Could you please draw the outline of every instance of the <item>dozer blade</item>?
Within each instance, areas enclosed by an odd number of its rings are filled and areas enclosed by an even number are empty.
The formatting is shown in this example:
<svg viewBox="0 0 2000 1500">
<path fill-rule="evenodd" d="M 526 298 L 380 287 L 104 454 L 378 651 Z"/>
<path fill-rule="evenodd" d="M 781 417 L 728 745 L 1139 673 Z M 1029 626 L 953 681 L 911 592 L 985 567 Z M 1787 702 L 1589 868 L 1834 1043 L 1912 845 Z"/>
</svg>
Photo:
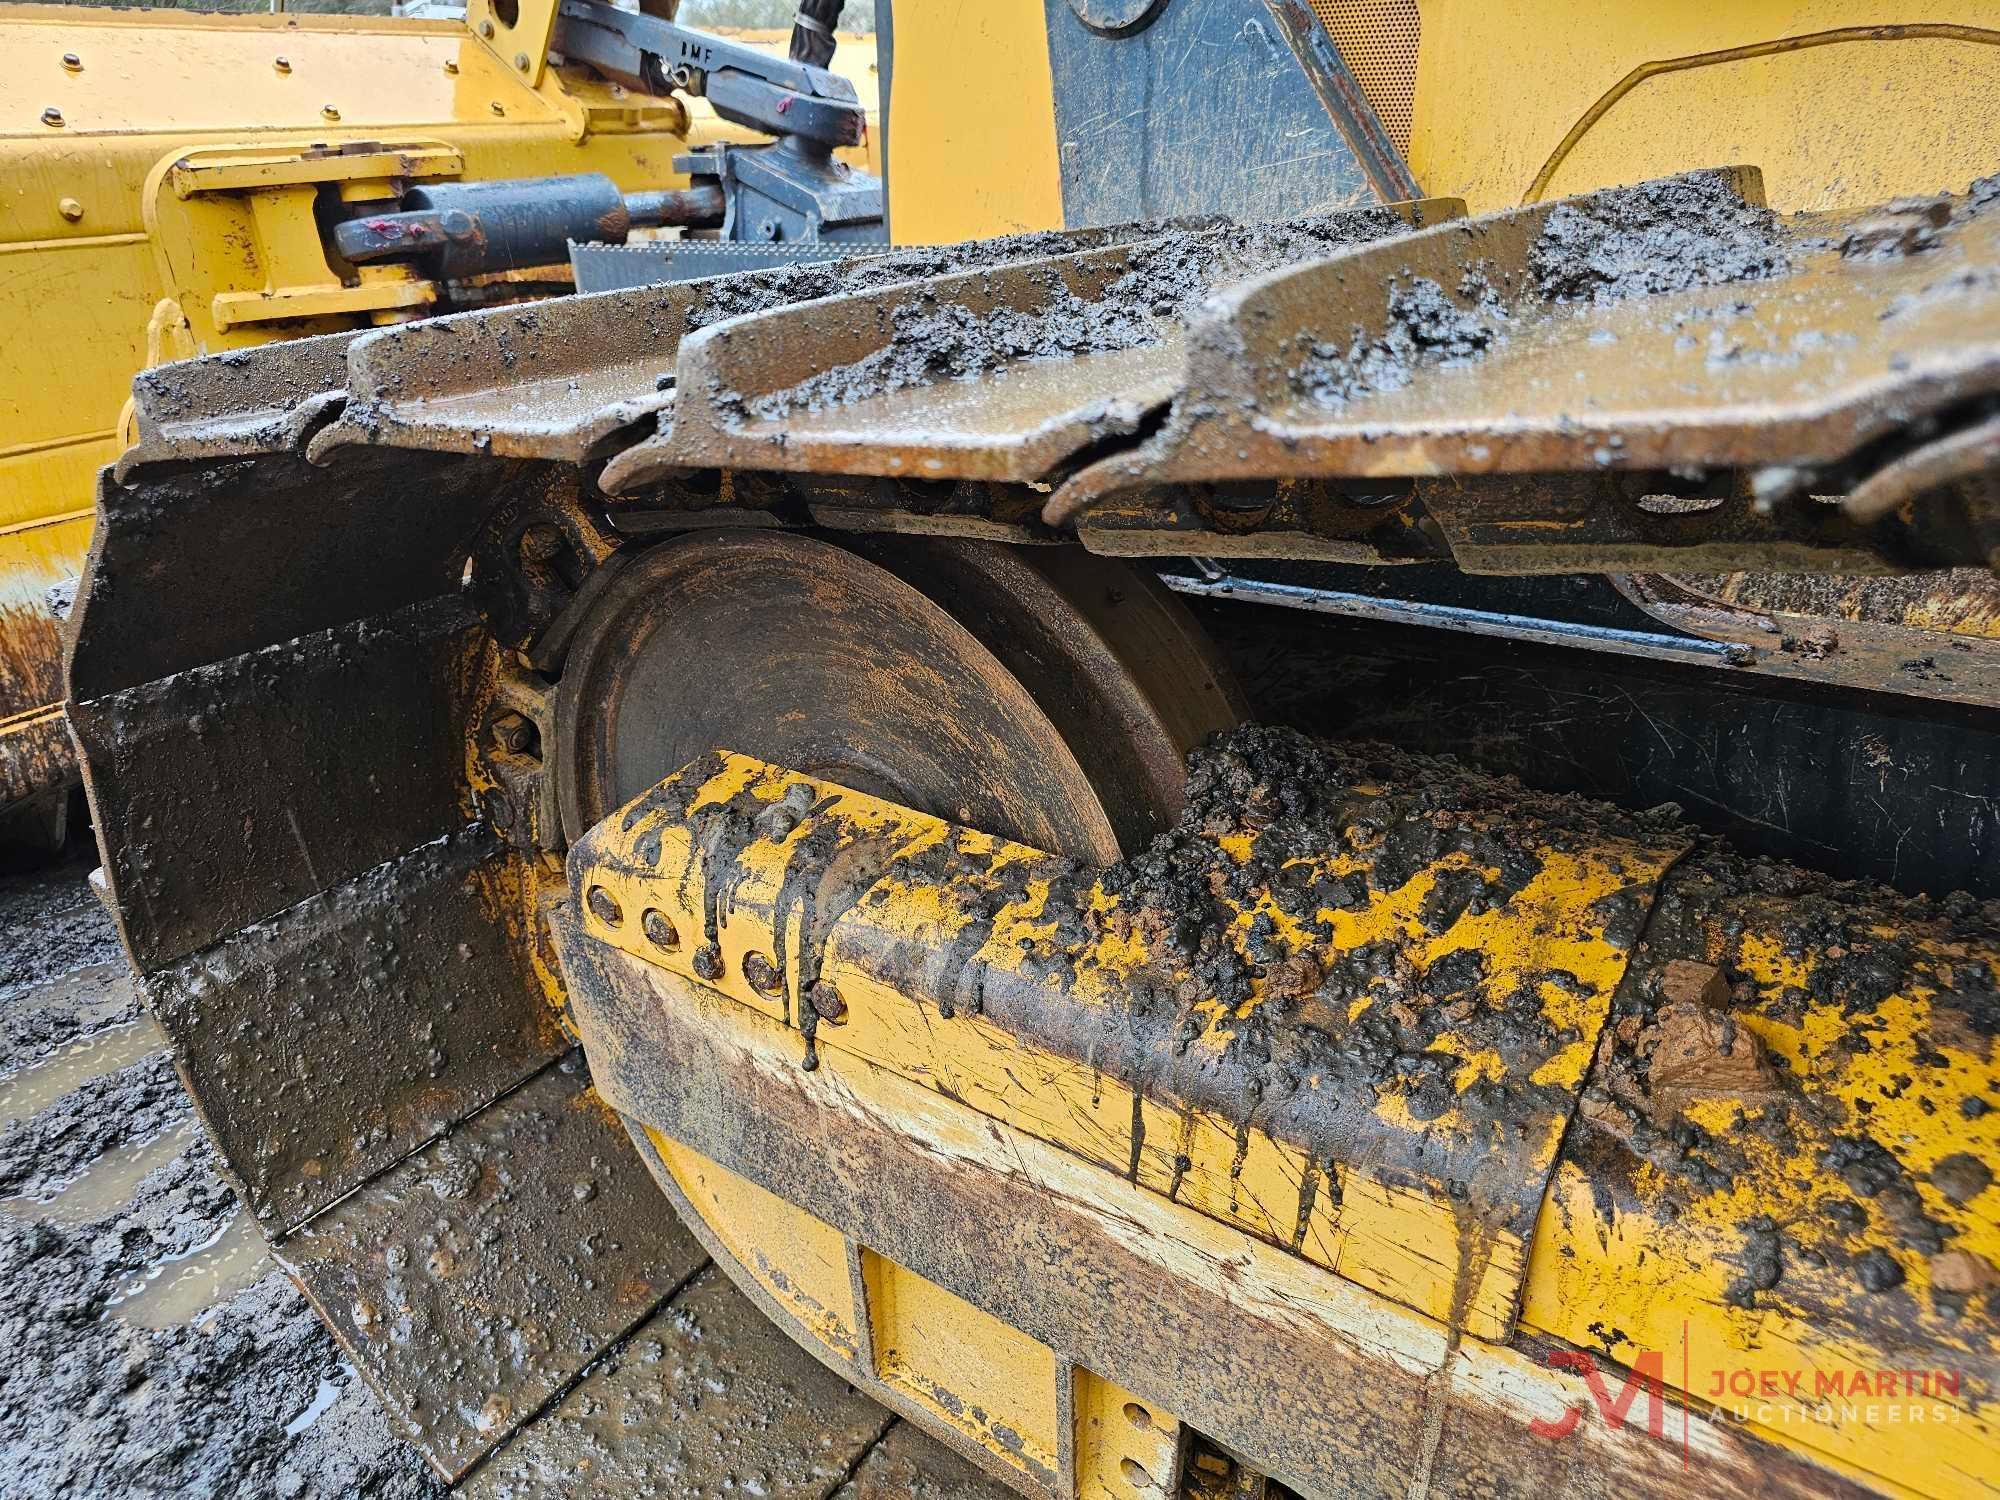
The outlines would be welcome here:
<svg viewBox="0 0 2000 1500">
<path fill-rule="evenodd" d="M 1589 1438 L 1609 1493 L 1676 1493 L 1697 1461 L 1708 1493 L 1827 1493 L 1924 1474 L 1939 1493 L 1974 1493 L 1991 1481 L 2000 1444 L 1980 1413 L 2000 1364 L 1989 1332 L 1962 1324 L 1967 1270 L 2000 1252 L 2000 1222 L 1965 1200 L 1955 1172 L 2000 1143 L 1991 1115 L 1958 1107 L 1998 1086 L 1988 1035 L 2000 944 L 1991 909 L 1897 901 L 1691 846 L 1684 829 L 1410 760 L 1247 730 L 1196 757 L 1187 819 L 1147 853 L 1100 873 L 737 755 L 699 761 L 609 817 L 574 847 L 558 940 L 579 1027 L 604 1097 L 649 1137 L 655 1171 L 799 1340 L 894 1408 L 928 1415 L 1030 1493 L 1095 1494 L 1093 1465 L 1127 1460 L 1074 1442 L 1070 1425 L 1107 1381 L 1157 1426 L 1185 1422 L 1304 1494 L 1531 1493 L 1572 1474 L 1568 1449 L 1512 1433 L 1581 1402 L 1591 1346 L 1650 1370 L 1671 1410 Z M 1898 1432 L 1821 1408 L 1825 1391 L 1780 1389 L 1744 1428 L 1703 1420 L 1712 1378 L 1763 1362 L 1822 1374 L 1937 1367 L 1936 1428 Z"/>
</svg>

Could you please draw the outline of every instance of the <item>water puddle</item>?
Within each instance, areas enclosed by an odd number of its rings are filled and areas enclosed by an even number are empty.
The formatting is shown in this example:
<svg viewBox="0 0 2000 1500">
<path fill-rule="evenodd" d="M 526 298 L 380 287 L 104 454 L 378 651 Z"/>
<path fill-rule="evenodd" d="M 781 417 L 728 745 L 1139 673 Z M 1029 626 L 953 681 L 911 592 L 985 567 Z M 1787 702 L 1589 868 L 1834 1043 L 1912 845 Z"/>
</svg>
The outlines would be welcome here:
<svg viewBox="0 0 2000 1500">
<path fill-rule="evenodd" d="M 126 1284 L 110 1301 L 106 1313 L 141 1329 L 163 1330 L 190 1323 L 207 1308 L 254 1284 L 271 1268 L 267 1244 L 251 1217 L 239 1209 L 209 1240 L 160 1261 Z"/>
<path fill-rule="evenodd" d="M 148 1015 L 110 1026 L 61 1046 L 0 1080 L 0 1126 L 27 1119 L 87 1081 L 133 1065 L 165 1047 L 166 1041 L 158 1023 Z"/>
<path fill-rule="evenodd" d="M 322 1379 L 310 1404 L 282 1429 L 287 1437 L 297 1437 L 315 1424 L 334 1403 L 346 1387 L 358 1377 L 354 1365 L 342 1360 L 339 1367 L 342 1375 L 341 1381 Z"/>
<path fill-rule="evenodd" d="M 17 1003 L 57 1008 L 86 1025 L 111 1021 L 0 1078 L 0 1127 L 33 1117 L 86 1082 L 144 1061 L 166 1047 L 164 1035 L 152 1016 L 113 1021 L 131 1010 L 131 978 L 121 967 L 103 964 L 42 987 Z M 147 1330 L 163 1330 L 193 1322 L 202 1312 L 258 1281 L 271 1267 L 266 1243 L 251 1217 L 238 1210 L 201 1243 L 161 1259 L 129 1279 L 108 1302 L 104 1315 Z M 77 1228 L 130 1211 L 146 1177 L 175 1161 L 195 1143 L 199 1126 L 188 1115 L 148 1140 L 122 1145 L 93 1160 L 80 1174 L 48 1197 L 0 1199 L 0 1211 L 11 1217 Z M 336 1385 L 329 1396 L 323 1388 L 302 1420 L 315 1420 L 339 1391 Z"/>
<path fill-rule="evenodd" d="M 84 1171 L 47 1199 L 15 1198 L 0 1200 L 0 1209 L 16 1218 L 47 1220 L 64 1227 L 77 1227 L 112 1215 L 129 1205 L 140 1183 L 148 1174 L 174 1161 L 195 1140 L 196 1126 L 189 1117 L 146 1141 L 117 1147 L 94 1160 Z"/>
</svg>

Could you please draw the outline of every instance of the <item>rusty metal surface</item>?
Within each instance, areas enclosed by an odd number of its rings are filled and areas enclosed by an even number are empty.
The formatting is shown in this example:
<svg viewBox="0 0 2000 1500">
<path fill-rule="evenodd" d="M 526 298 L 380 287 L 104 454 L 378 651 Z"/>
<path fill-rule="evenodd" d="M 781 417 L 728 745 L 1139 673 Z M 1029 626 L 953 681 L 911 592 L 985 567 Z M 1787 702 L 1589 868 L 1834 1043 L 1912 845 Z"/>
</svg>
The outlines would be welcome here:
<svg viewBox="0 0 2000 1500">
<path fill-rule="evenodd" d="M 706 1261 L 702 1250 L 678 1222 L 574 1057 L 549 1068 L 284 1241 L 276 1251 L 389 1410 L 395 1426 L 446 1479 L 456 1479 L 555 1398 L 611 1344 L 644 1320 Z"/>
<path fill-rule="evenodd" d="M 2000 701 L 2000 577 L 1984 569 L 1956 569 L 1900 576 L 1803 575 L 1743 573 L 1623 578 L 1618 585 L 1642 608 L 1679 629 L 1711 639 L 1738 641 L 1753 653 L 1752 669 L 1797 679 L 1989 708 Z"/>
<path fill-rule="evenodd" d="M 100 824 L 135 835 L 110 839 L 106 864 L 129 953 L 142 971 L 154 969 L 459 826 L 465 821 L 463 720 L 471 690 L 469 663 L 479 631 L 478 618 L 457 599 L 437 598 L 376 619 L 319 632 L 72 705 L 70 718 L 93 770 Z"/>
<path fill-rule="evenodd" d="M 314 458 L 355 443 L 579 462 L 600 442 L 670 405 L 675 353 L 696 295 L 680 288 L 646 288 L 637 291 L 553 299 L 533 305 L 458 315 L 376 332 L 355 341 L 344 377 L 350 396 L 339 420 L 314 439 Z"/>
<path fill-rule="evenodd" d="M 1991 581 L 1974 577 L 1962 592 L 1941 586 L 1952 574 L 1913 575 L 1910 579 L 1770 574 L 1706 579 L 1726 591 L 1720 598 L 1653 579 L 1627 586 L 1639 607 L 1676 629 L 1704 639 L 1738 644 L 1748 655 L 1742 665 L 1752 671 L 1869 692 L 1926 698 L 1984 709 L 2000 702 L 2000 636 L 1977 617 L 1994 588 Z M 1846 593 L 1863 600 L 1879 593 L 1879 603 L 1917 596 L 1904 621 L 1852 617 L 1828 610 Z M 1971 629 L 1950 629 L 1952 619 L 1963 620 Z M 1926 618 L 1926 603 L 1941 607 Z M 1871 607 L 1857 602 L 1857 614 Z"/>
<path fill-rule="evenodd" d="M 911 1486 L 943 1482 L 970 1500 L 986 1495 L 961 1461 L 893 1416 L 791 1342 L 725 1275 L 713 1268 L 702 1271 L 550 1410 L 478 1469 L 462 1488 L 469 1500 L 538 1500 L 542 1497 L 672 1495 L 691 1500 L 730 1500 L 745 1493 L 777 1500 L 821 1500 L 849 1477 L 869 1473 L 885 1431 L 904 1434 L 886 1461 Z M 871 1488 L 856 1491 L 854 1500 L 880 1493 Z M 644 1176 L 634 1157 L 626 1171 Z M 995 1497 L 1012 1493 L 994 1485 Z"/>
<path fill-rule="evenodd" d="M 2000 221 L 1962 202 L 1927 250 L 1878 256 L 1843 254 L 1846 220 L 1762 218 L 1754 172 L 1685 177 L 1452 223 L 1235 288 L 1191 331 L 1186 379 L 1190 402 L 1127 477 L 1136 482 L 1328 473 L 1386 475 L 1841 463 L 1869 442 L 1924 414 L 1991 390 L 2000 376 L 2000 292 L 1991 272 L 2000 250 Z"/>
<path fill-rule="evenodd" d="M 1393 565 L 1449 558 L 1450 551 L 1411 486 L 1349 485 L 1325 481 L 1281 481 L 1257 493 L 1225 493 L 1210 486 L 1176 486 L 1118 495 L 1092 507 L 1076 526 L 1076 536 L 1087 550 L 1105 556 L 1183 558 L 1191 554 L 1214 559 L 1286 559 Z"/>
<path fill-rule="evenodd" d="M 1247 717 L 1249 708 L 1225 663 L 1180 604 L 1149 573 L 1061 548 L 1022 550 L 979 541 L 884 539 L 851 541 L 858 554 L 910 584 L 973 633 L 1020 682 L 1031 684 L 1038 712 L 1051 721 L 1086 773 L 1124 850 L 1134 850 L 1168 826 L 1184 798 L 1185 755 L 1210 735 Z"/>
<path fill-rule="evenodd" d="M 247 1205 L 273 1233 L 296 1226 L 559 1053 L 566 1043 L 528 968 L 530 946 L 517 918 L 523 872 L 484 829 L 474 828 L 434 841 L 142 978 L 149 1002 L 168 1035 L 181 1076 Z"/>
<path fill-rule="evenodd" d="M 515 493 L 551 482 L 549 476 L 520 465 L 492 465 L 453 456 L 355 452 L 322 469 L 289 454 L 145 464 L 123 485 L 104 475 L 99 484 L 97 526 L 76 607 L 78 624 L 66 664 L 70 699 L 87 700 L 318 631 L 389 612 L 460 589 L 465 551 L 482 516 Z"/>
<path fill-rule="evenodd" d="M 1461 567 L 1497 573 L 1756 566 L 1856 572 L 1985 560 L 1999 525 L 1988 502 L 1959 493 L 1991 445 L 1948 435 L 1955 409 L 2000 385 L 2000 297 L 1992 290 L 2000 223 L 1978 197 L 1926 205 L 1924 238 L 1878 247 L 1863 216 L 1780 219 L 1763 209 L 1756 172 L 1728 168 L 1440 225 L 1441 203 L 1409 207 L 1410 233 L 1379 208 L 1320 220 L 1320 241 L 1280 224 L 1192 232 L 830 297 L 807 306 L 754 306 L 682 343 L 672 423 L 612 457 L 602 478 L 611 493 L 635 493 L 685 471 L 721 467 L 917 479 L 1057 483 L 1042 520 L 1060 528 L 1132 491 L 1139 509 L 1187 511 L 1186 488 L 1322 478 L 1426 478 L 1418 497 Z M 1124 525 L 1135 547 L 1216 535 L 1237 554 L 1396 559 L 1395 539 L 1356 539 L 1365 526 L 1318 524 Z M 1889 519 L 1875 503 L 1859 518 L 1810 496 L 1915 484 L 1945 461 L 1900 458 L 1897 434 L 1938 416 L 1959 491 Z"/>
<path fill-rule="evenodd" d="M 667 543 L 644 554 L 622 572 L 578 632 L 559 691 L 557 767 L 566 828 L 573 838 L 675 765 L 746 737 L 846 783 L 889 789 L 914 805 L 966 811 L 1065 851 L 1109 859 L 1148 836 L 1175 795 L 1172 765 L 1198 734 L 1227 720 L 1231 700 L 1164 605 L 1149 620 L 1153 658 L 1173 663 L 1172 691 L 1155 676 L 1152 693 L 1117 670 L 1118 652 L 1095 631 L 1064 640 L 1050 619 L 1030 620 L 1032 605 L 1061 597 L 1045 580 L 990 550 L 878 545 L 873 552 L 904 575 L 824 542 L 763 532 L 740 532 Z M 1031 657 L 1063 680 L 1068 693 L 1044 711 L 1009 667 L 1028 668 Z M 1161 705 L 1206 683 L 1210 702 L 1169 722 Z M 958 601 L 965 623 L 909 582 L 913 577 Z M 1108 807 L 1093 788 L 1129 773 Z M 1009 598 L 1001 570 L 1029 594 Z"/>
<path fill-rule="evenodd" d="M 317 425 L 337 413 L 345 381 L 347 349 L 357 335 L 343 332 L 271 343 L 144 370 L 132 381 L 138 442 L 118 460 L 113 477 L 122 484 L 143 463 L 295 451 Z"/>
<path fill-rule="evenodd" d="M 1979 638 L 2000 638 L 2000 577 L 1985 569 L 1959 569 L 1914 575 L 1858 577 L 1743 573 L 1672 575 L 1664 583 L 1692 600 L 1718 603 L 1730 618 L 1726 623 L 1741 623 L 1744 616 L 1785 615 L 1820 620 L 1836 631 L 1843 621 L 1907 626 L 1929 632 Z"/>
<path fill-rule="evenodd" d="M 1753 496 L 1754 478 L 1736 470 L 1702 484 L 1704 507 L 1688 510 L 1652 509 L 1652 491 L 1672 488 L 1658 476 L 1593 473 L 1468 475 L 1416 481 L 1417 495 L 1445 538 L 1458 567 L 1471 573 L 1519 575 L 1747 568 L 1881 574 L 1914 563 L 1900 528 L 1868 528 L 1848 518 L 1838 506 L 1811 501 L 1762 507 Z"/>
<path fill-rule="evenodd" d="M 1944 498 L 1941 492 L 1963 484 L 1985 484 L 1985 492 L 1974 501 L 1990 510 L 1994 504 L 1990 475 L 2000 464 L 2000 417 L 1986 416 L 1961 429 L 1953 430 L 1897 457 L 1869 475 L 1846 496 L 1844 505 L 1848 512 L 1863 521 L 1877 520 L 1908 504 L 1937 504 Z"/>
<path fill-rule="evenodd" d="M 603 481 L 613 493 L 636 489 L 675 469 L 725 466 L 895 476 L 1023 481 L 1041 478 L 1095 442 L 1131 439 L 1178 388 L 1181 329 L 1210 292 L 1262 271 L 1461 212 L 1453 199 L 1327 213 L 1284 223 L 1174 232 L 1158 238 L 832 298 L 812 306 L 742 319 L 685 342 L 673 428 L 614 459 Z"/>
</svg>

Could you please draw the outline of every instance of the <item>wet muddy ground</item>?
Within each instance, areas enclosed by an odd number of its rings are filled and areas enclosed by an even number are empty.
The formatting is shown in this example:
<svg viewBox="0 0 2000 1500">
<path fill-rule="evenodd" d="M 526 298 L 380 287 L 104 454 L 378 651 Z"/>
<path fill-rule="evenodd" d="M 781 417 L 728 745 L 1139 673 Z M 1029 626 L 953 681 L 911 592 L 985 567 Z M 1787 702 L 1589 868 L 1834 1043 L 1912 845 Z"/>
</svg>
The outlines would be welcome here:
<svg viewBox="0 0 2000 1500">
<path fill-rule="evenodd" d="M 448 1492 L 400 1438 L 226 1187 L 169 1063 L 160 1032 L 136 995 L 109 921 L 87 886 L 88 859 L 75 858 L 37 874 L 0 877 L 0 1348 L 0 1495 L 27 1497 L 444 1497 Z M 461 1487 L 468 1496 L 628 1493 L 762 1496 L 770 1500 L 1000 1500 L 1009 1492 L 844 1385 L 774 1332 L 713 1269 L 700 1273 L 660 1316 L 598 1375 L 621 1403 L 619 1424 L 600 1420 L 609 1405 L 583 1386 Z M 812 1386 L 819 1400 L 777 1404 L 811 1413 L 844 1402 L 853 1408 L 838 1434 L 774 1422 L 757 1394 Z M 565 1451 L 591 1454 L 605 1482 L 594 1489 L 547 1462 Z M 619 1427 L 637 1418 L 650 1440 L 636 1449 Z"/>
<path fill-rule="evenodd" d="M 260 1495 L 421 1497 L 444 1492 L 398 1440 L 300 1294 L 273 1264 L 230 1190 L 220 1181 L 154 1024 L 137 999 L 109 921 L 86 886 L 87 863 L 74 860 L 42 873 L 0 880 L 0 1338 L 10 1355 L 0 1369 L 0 1486 L 10 1496 Z"/>
</svg>

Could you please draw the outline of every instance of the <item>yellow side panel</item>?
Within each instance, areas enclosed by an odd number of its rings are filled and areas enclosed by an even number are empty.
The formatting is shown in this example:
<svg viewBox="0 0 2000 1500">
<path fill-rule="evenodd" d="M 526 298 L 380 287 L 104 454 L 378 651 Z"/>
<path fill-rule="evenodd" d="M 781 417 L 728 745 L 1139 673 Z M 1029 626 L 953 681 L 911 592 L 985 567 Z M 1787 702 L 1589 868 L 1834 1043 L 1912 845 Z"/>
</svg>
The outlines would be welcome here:
<svg viewBox="0 0 2000 1500">
<path fill-rule="evenodd" d="M 1132 1393 L 1078 1365 L 1072 1372 L 1073 1424 L 1077 1500 L 1142 1500 L 1178 1489 L 1176 1470 L 1180 1425 L 1174 1418 L 1139 1401 Z"/>
<path fill-rule="evenodd" d="M 91 507 L 94 468 L 116 455 L 118 417 L 134 372 L 144 364 L 146 326 L 154 302 L 151 249 L 141 241 L 115 239 L 73 242 L 58 249 L 0 248 L 0 315 L 11 335 L 0 343 L 0 520 L 2 527 Z"/>
<path fill-rule="evenodd" d="M 1462 195 L 1476 214 L 1524 202 L 1544 165 L 1561 153 L 1541 197 L 1555 197 L 1703 166 L 1746 163 L 1762 167 L 1771 205 L 1788 211 L 1865 204 L 1900 194 L 1955 189 L 2000 165 L 2000 9 L 1989 0 L 1745 0 L 1728 6 L 1693 0 L 1425 0 L 1410 156 L 1413 171 L 1427 192 Z M 1986 35 L 1847 40 L 1738 60 L 1714 59 L 1647 77 L 1610 105 L 1565 152 L 1564 139 L 1636 67 L 1851 28 L 1920 23 Z"/>
<path fill-rule="evenodd" d="M 890 220 L 894 237 L 901 243 L 943 243 L 975 237 L 1062 226 L 1063 216 L 1051 73 L 1042 0 L 928 0 L 897 11 L 891 106 Z"/>
<path fill-rule="evenodd" d="M 87 520 L 94 512 L 94 488 L 96 472 L 116 459 L 124 446 L 117 425 L 118 405 L 108 403 L 94 410 L 84 407 L 85 414 L 103 421 L 102 431 L 77 433 L 57 439 L 0 450 L 0 531 L 19 530 L 79 515 Z M 77 540 L 75 556 L 64 565 L 59 579 L 77 575 L 89 535 L 87 524 Z M 9 422 L 26 420 L 19 414 L 21 404 L 6 402 L 16 410 L 9 413 Z M 9 388 L 0 385 L 0 401 L 5 401 Z M 89 350 L 79 348 L 79 364 Z M 9 435 L 20 428 L 8 427 Z"/>
<path fill-rule="evenodd" d="M 0 116 L 7 134 L 59 135 L 39 122 L 42 109 L 55 106 L 69 135 L 150 132 L 177 136 L 242 129 L 306 131 L 402 128 L 425 122 L 505 123 L 559 119 L 559 111 L 526 89 L 458 23 L 365 17 L 293 15 L 208 17 L 177 11 L 135 20 L 129 13 L 66 7 L 11 7 L 5 30 L 14 66 L 0 80 Z M 65 52 L 79 59 L 75 70 L 60 64 Z"/>
<path fill-rule="evenodd" d="M 1057 1365 L 1054 1353 L 1045 1346 L 924 1277 L 870 1251 L 862 1251 L 878 1376 L 1012 1465 L 1043 1476 L 1056 1471 L 1058 1454 Z"/>
<path fill-rule="evenodd" d="M 647 1134 L 684 1194 L 735 1259 L 755 1277 L 769 1295 L 823 1345 L 850 1359 L 857 1357 L 859 1321 L 844 1236 L 828 1224 L 657 1131 Z"/>
</svg>

